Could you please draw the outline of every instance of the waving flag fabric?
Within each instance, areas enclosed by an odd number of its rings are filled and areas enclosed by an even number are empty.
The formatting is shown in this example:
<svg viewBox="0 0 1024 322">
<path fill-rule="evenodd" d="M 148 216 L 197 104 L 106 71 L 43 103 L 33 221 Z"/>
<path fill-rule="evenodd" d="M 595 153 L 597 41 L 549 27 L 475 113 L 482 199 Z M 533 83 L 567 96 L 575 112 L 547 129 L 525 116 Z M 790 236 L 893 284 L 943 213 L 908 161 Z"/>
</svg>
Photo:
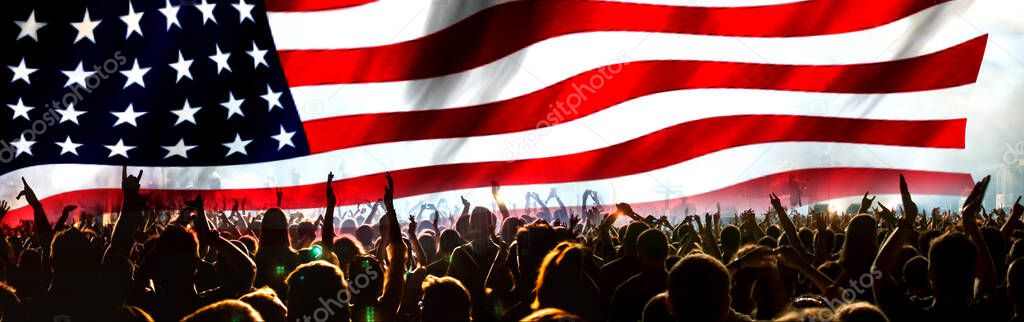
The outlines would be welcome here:
<svg viewBox="0 0 1024 322">
<path fill-rule="evenodd" d="M 0 41 L 7 44 L 1 56 L 10 78 L 4 89 L 0 192 L 5 199 L 16 195 L 25 176 L 48 208 L 74 203 L 106 212 L 119 201 L 118 176 L 122 164 L 145 169 L 144 187 L 158 200 L 175 202 L 198 191 L 208 192 L 207 201 L 246 197 L 251 205 L 270 206 L 277 190 L 285 192 L 287 209 L 317 208 L 324 202 L 320 186 L 329 171 L 335 171 L 342 204 L 350 205 L 379 197 L 382 172 L 392 172 L 405 203 L 470 194 L 498 179 L 509 194 L 552 187 L 567 195 L 594 188 L 607 199 L 667 205 L 759 207 L 769 190 L 786 194 L 795 205 L 871 192 L 894 193 L 896 173 L 905 173 L 918 194 L 961 195 L 972 184 L 971 169 L 938 160 L 965 160 L 970 104 L 989 46 L 989 35 L 961 18 L 964 1 L 870 0 L 747 1 L 419 0 L 250 0 L 163 1 L 89 1 L 83 4 L 8 3 Z M 23 201 L 13 201 L 13 218 L 29 215 Z"/>
</svg>

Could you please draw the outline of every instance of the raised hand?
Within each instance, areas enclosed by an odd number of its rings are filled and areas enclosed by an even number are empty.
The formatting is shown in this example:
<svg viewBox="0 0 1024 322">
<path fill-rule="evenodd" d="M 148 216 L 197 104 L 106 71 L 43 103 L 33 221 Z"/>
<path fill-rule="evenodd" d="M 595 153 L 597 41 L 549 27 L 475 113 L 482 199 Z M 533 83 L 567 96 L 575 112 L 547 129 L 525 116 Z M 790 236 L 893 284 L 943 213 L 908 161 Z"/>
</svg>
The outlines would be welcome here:
<svg viewBox="0 0 1024 322">
<path fill-rule="evenodd" d="M 17 195 L 16 199 L 20 199 L 25 196 L 26 201 L 31 205 L 39 204 L 40 203 L 37 197 L 34 192 L 29 185 L 23 176 L 21 179 L 23 183 L 23 190 Z"/>
<path fill-rule="evenodd" d="M 327 208 L 331 208 L 335 207 L 336 203 L 336 197 L 332 187 L 333 176 L 334 178 L 333 172 L 329 172 L 328 179 L 326 185 L 326 196 Z"/>
<path fill-rule="evenodd" d="M 439 211 L 435 209 L 432 215 L 432 225 L 434 230 L 438 237 L 440 236 L 439 225 L 440 212 Z"/>
<path fill-rule="evenodd" d="M 388 213 L 388 215 L 394 216 L 398 215 L 394 207 L 394 181 L 389 171 L 385 174 L 386 184 L 384 190 L 384 203 L 385 209 Z"/>
<path fill-rule="evenodd" d="M 10 209 L 10 207 L 7 202 L 8 201 L 0 201 L 0 222 L 2 222 L 2 220 L 6 215 Z"/>
<path fill-rule="evenodd" d="M 770 193 L 770 199 L 772 207 L 780 218 L 780 221 L 782 218 L 784 214 L 785 216 L 785 209 L 782 204 L 780 198 L 774 193 Z"/>
<path fill-rule="evenodd" d="M 1019 219 L 1024 212 L 1024 205 L 1021 204 L 1021 196 L 1019 196 L 1016 200 L 1011 212 L 1011 218 Z"/>
<path fill-rule="evenodd" d="M 282 189 L 276 189 L 275 192 L 277 202 L 276 203 L 276 204 L 279 209 L 282 205 L 282 201 L 284 193 Z"/>
<path fill-rule="evenodd" d="M 866 213 L 870 209 L 872 204 L 877 197 L 877 196 L 869 198 L 868 196 L 870 192 L 866 191 L 861 201 L 859 211 L 861 213 Z"/>
<path fill-rule="evenodd" d="M 616 206 L 617 211 L 623 214 L 629 216 L 632 220 L 639 221 L 644 220 L 633 210 L 629 204 L 622 202 L 624 203 L 617 203 Z"/>
<path fill-rule="evenodd" d="M 874 211 L 888 224 L 891 225 L 900 225 L 900 221 L 897 220 L 894 214 L 890 209 L 885 206 L 880 202 L 878 204 L 879 207 Z M 912 225 L 914 223 L 907 223 Z"/>
<path fill-rule="evenodd" d="M 79 207 L 76 205 L 68 205 L 63 208 L 62 213 L 58 220 L 55 224 L 54 231 L 61 231 L 66 225 L 65 223 L 71 212 Z"/>
<path fill-rule="evenodd" d="M 818 232 L 823 232 L 827 230 L 828 229 L 824 218 L 825 215 L 819 213 L 815 213 L 813 214 L 812 215 L 812 219 L 815 227 Z"/>
<path fill-rule="evenodd" d="M 127 171 L 127 166 L 122 166 L 122 189 L 123 193 L 137 195 L 141 187 L 140 181 L 144 170 L 140 169 L 137 176 L 129 175 Z"/>
<path fill-rule="evenodd" d="M 569 226 L 570 227 L 568 227 L 570 231 L 574 231 L 574 229 L 580 222 L 582 217 L 574 215 L 570 215 Z"/>
<path fill-rule="evenodd" d="M 197 211 L 204 211 L 204 200 L 202 194 L 197 194 L 197 196 L 192 200 L 185 200 L 184 203 L 187 207 L 191 208 Z"/>
<path fill-rule="evenodd" d="M 500 186 L 498 182 L 494 180 L 492 180 L 491 183 L 491 187 L 492 197 L 493 195 L 496 199 L 499 195 L 500 191 Z"/>
<path fill-rule="evenodd" d="M 407 228 L 407 235 L 411 238 L 415 238 L 418 224 L 417 221 L 414 216 L 410 215 L 408 219 L 409 219 L 409 222 Z"/>
<path fill-rule="evenodd" d="M 900 173 L 900 188 L 904 211 L 904 219 L 901 224 L 907 223 L 911 224 L 915 222 L 916 217 L 918 214 L 918 208 L 916 204 L 912 199 L 909 191 L 907 182 L 904 176 Z"/>
<path fill-rule="evenodd" d="M 965 230 L 970 229 L 977 229 L 977 217 L 976 217 L 981 209 L 981 205 L 984 198 L 984 195 L 991 177 L 987 176 L 975 185 L 972 191 L 966 199 L 961 211 L 963 218 L 963 222 Z"/>
</svg>

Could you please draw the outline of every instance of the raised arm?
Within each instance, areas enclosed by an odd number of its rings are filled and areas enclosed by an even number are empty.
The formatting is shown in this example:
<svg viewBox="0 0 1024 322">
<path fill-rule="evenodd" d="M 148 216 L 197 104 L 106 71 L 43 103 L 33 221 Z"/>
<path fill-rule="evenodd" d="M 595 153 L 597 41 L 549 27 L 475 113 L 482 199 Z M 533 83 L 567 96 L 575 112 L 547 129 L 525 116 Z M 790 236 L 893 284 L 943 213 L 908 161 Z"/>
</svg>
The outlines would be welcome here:
<svg viewBox="0 0 1024 322">
<path fill-rule="evenodd" d="M 227 278 L 235 279 L 240 283 L 221 283 L 225 285 L 237 285 L 236 292 L 243 292 L 252 287 L 256 272 L 256 266 L 252 259 L 243 251 L 224 238 L 214 230 L 205 213 L 203 198 L 200 193 L 194 200 L 186 202 L 187 206 L 195 210 L 196 214 L 196 220 L 194 226 L 201 244 L 209 246 L 216 250 L 221 260 L 225 262 L 234 274 L 226 274 Z"/>
<path fill-rule="evenodd" d="M 145 205 L 148 196 L 144 196 L 139 193 L 141 177 L 144 171 L 141 168 L 137 176 L 128 175 L 126 165 L 122 169 L 122 191 L 123 195 L 122 212 L 115 224 L 110 243 L 104 256 L 104 261 L 114 255 L 121 255 L 127 257 L 130 253 L 133 241 L 133 235 L 137 230 L 141 222 L 142 216 L 142 211 Z"/>
<path fill-rule="evenodd" d="M 897 227 L 882 245 L 880 250 L 874 262 L 873 272 L 878 271 L 881 275 L 873 287 L 874 294 L 880 305 L 897 305 L 893 303 L 883 303 L 897 298 L 896 291 L 897 281 L 892 273 L 900 269 L 899 264 L 899 252 L 902 246 L 912 237 L 917 214 L 917 205 L 913 201 L 904 177 L 900 174 L 900 189 L 903 206 L 905 210 L 903 218 L 899 221 Z"/>
<path fill-rule="evenodd" d="M 1020 219 L 1022 214 L 1024 214 L 1024 205 L 1020 204 L 1021 196 L 1019 196 L 1016 201 L 1012 209 L 1011 214 L 1008 220 L 1001 226 L 1000 230 L 1005 239 L 1009 240 L 1011 235 L 1013 231 L 1020 228 L 1021 223 Z"/>
<path fill-rule="evenodd" d="M 789 217 L 778 196 L 773 193 L 770 196 L 771 204 L 779 219 L 781 225 L 788 239 L 789 243 L 794 249 L 798 251 L 805 260 L 811 258 L 810 254 L 804 247 L 799 238 L 796 227 Z"/>
<path fill-rule="evenodd" d="M 981 181 L 977 183 L 965 202 L 961 211 L 964 230 L 968 237 L 976 246 L 978 253 L 976 260 L 976 274 L 977 282 L 975 285 L 975 294 L 980 295 L 988 294 L 998 286 L 999 282 L 996 275 L 992 256 L 989 250 L 977 224 L 977 219 L 986 190 L 990 180 L 990 176 L 986 176 Z"/>
<path fill-rule="evenodd" d="M 559 206 L 561 211 L 565 212 L 567 216 L 568 215 L 568 211 L 565 206 L 563 202 L 557 194 L 555 188 L 552 188 L 549 194 L 548 199 L 555 199 Z"/>
<path fill-rule="evenodd" d="M 394 189 L 394 182 L 389 172 L 385 176 L 387 183 L 384 189 L 384 202 L 385 214 L 380 223 L 381 231 L 382 235 L 388 242 L 387 252 L 389 260 L 387 263 L 387 271 L 385 275 L 384 289 L 380 301 L 382 307 L 390 314 L 397 314 L 401 298 L 401 295 L 404 284 L 406 255 L 406 248 L 402 238 L 397 218 L 397 214 L 393 203 Z"/>
<path fill-rule="evenodd" d="M 336 203 L 336 196 L 332 188 L 333 172 L 329 172 L 325 190 L 326 209 L 323 222 L 321 226 L 321 241 L 327 252 L 333 250 L 333 243 L 335 238 L 334 219 L 334 215 Z"/>
<path fill-rule="evenodd" d="M 66 222 L 71 212 L 79 207 L 76 205 L 68 205 L 63 208 L 62 213 L 59 219 L 54 225 L 53 232 L 55 233 L 63 230 L 66 226 Z"/>
<path fill-rule="evenodd" d="M 52 227 L 49 223 L 42 205 L 24 177 L 22 177 L 23 189 L 16 198 L 19 199 L 24 198 L 33 210 L 33 215 L 35 231 L 35 236 L 38 242 L 42 246 L 44 250 L 48 250 L 51 239 L 53 235 Z"/>
<path fill-rule="evenodd" d="M 800 253 L 794 248 L 790 246 L 782 246 L 775 250 L 781 263 L 784 265 L 799 271 L 805 276 L 825 295 L 829 297 L 834 297 L 837 289 L 833 280 L 823 273 L 814 267 L 811 263 L 806 261 Z"/>
<path fill-rule="evenodd" d="M 460 217 L 464 216 L 468 216 L 470 209 L 471 204 L 468 200 L 461 196 L 460 196 L 463 207 L 461 212 Z M 454 221 L 451 228 L 454 229 Z"/>
<path fill-rule="evenodd" d="M 506 218 L 510 217 L 510 213 L 505 203 L 502 199 L 500 195 L 500 186 L 497 181 L 491 180 L 491 186 L 492 196 L 498 207 L 502 216 L 497 222 L 500 223 Z"/>
<path fill-rule="evenodd" d="M 410 245 L 412 248 L 415 260 L 418 266 L 425 267 L 430 264 L 427 261 L 425 253 L 416 236 L 417 224 L 415 217 L 410 215 L 409 218 L 408 228 L 406 232 Z"/>
</svg>

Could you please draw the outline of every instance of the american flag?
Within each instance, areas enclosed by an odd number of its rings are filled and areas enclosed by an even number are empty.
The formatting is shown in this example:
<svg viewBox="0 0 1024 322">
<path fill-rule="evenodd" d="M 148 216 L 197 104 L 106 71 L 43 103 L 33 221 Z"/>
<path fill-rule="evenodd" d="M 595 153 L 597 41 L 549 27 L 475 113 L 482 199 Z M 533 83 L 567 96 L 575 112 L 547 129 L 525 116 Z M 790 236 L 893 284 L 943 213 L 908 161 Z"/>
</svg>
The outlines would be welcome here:
<svg viewBox="0 0 1024 322">
<path fill-rule="evenodd" d="M 896 193 L 895 174 L 905 173 L 919 194 L 960 195 L 973 183 L 970 173 L 933 165 L 928 160 L 955 158 L 964 150 L 968 114 L 962 103 L 977 79 L 987 43 L 985 32 L 949 22 L 959 1 L 881 0 L 700 0 L 688 1 L 640 0 L 592 1 L 576 0 L 200 0 L 126 1 L 22 1 L 5 4 L 0 23 L 2 100 L 0 195 L 15 206 L 8 220 L 31 216 L 23 200 L 12 200 L 25 176 L 52 216 L 65 204 L 77 204 L 101 212 L 117 208 L 120 165 L 145 168 L 143 186 L 158 200 L 177 202 L 204 190 L 207 200 L 243 199 L 258 207 L 273 205 L 278 189 L 286 194 L 285 208 L 315 208 L 323 206 L 322 182 L 334 171 L 341 205 L 357 204 L 380 195 L 383 171 L 391 171 L 399 185 L 395 196 L 408 201 L 472 194 L 498 179 L 507 193 L 556 188 L 565 195 L 595 188 L 607 199 L 661 205 L 761 207 L 770 190 L 803 204 L 871 192 Z"/>
</svg>

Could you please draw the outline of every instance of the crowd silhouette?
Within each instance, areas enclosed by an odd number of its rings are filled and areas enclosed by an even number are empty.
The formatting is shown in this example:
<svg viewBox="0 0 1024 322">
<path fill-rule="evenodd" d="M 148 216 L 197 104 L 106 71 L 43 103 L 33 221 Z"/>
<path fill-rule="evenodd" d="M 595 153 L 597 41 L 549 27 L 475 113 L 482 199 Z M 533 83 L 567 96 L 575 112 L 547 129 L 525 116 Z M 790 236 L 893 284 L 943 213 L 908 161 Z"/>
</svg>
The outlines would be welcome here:
<svg viewBox="0 0 1024 322">
<path fill-rule="evenodd" d="M 112 225 L 86 216 L 68 221 L 76 206 L 66 206 L 57 223 L 51 223 L 26 179 L 20 195 L 33 208 L 33 224 L 4 229 L 0 247 L 0 306 L 3 321 L 671 321 L 1024 321 L 1024 227 L 1020 197 L 1010 210 L 981 208 L 989 177 L 978 182 L 959 211 L 923 210 L 916 207 L 905 179 L 900 175 L 901 209 L 886 207 L 865 193 L 857 213 L 814 212 L 802 214 L 785 208 L 777 195 L 765 196 L 772 210 L 758 215 L 750 209 L 732 217 L 713 214 L 672 218 L 639 215 L 626 203 L 603 207 L 593 191 L 585 192 L 580 210 L 568 209 L 553 190 L 546 201 L 534 192 L 525 197 L 538 206 L 510 211 L 500 196 L 500 184 L 492 182 L 495 210 L 473 205 L 464 198 L 456 215 L 427 204 L 419 213 L 400 217 L 393 204 L 395 181 L 386 174 L 382 199 L 337 216 L 333 175 L 328 175 L 323 213 L 315 222 L 278 208 L 288 196 L 278 193 L 278 207 L 245 215 L 236 199 L 231 209 L 208 209 L 202 193 L 171 211 L 154 210 L 139 185 L 144 172 L 130 175 L 125 167 L 122 176 L 123 203 Z M 0 219 L 10 209 L 0 202 Z M 545 206 L 553 198 L 558 208 Z"/>
</svg>

